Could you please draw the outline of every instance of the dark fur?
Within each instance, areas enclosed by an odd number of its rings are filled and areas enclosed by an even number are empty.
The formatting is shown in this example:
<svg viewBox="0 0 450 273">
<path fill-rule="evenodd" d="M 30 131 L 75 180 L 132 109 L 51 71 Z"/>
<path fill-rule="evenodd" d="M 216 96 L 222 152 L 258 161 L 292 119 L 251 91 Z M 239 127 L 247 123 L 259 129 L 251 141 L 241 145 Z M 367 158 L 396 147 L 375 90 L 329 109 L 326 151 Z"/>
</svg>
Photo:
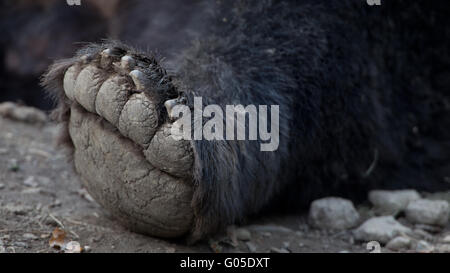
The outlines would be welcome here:
<svg viewBox="0 0 450 273">
<path fill-rule="evenodd" d="M 450 174 L 450 121 L 448 85 L 444 85 L 433 73 L 450 74 L 447 49 L 449 45 L 448 20 L 444 12 L 449 9 L 441 2 L 435 2 L 383 1 L 382 7 L 370 7 L 363 1 L 237 1 L 235 6 L 217 6 L 209 36 L 196 44 L 183 55 L 184 62 L 179 71 L 187 93 L 203 97 L 206 104 L 280 104 L 280 146 L 277 152 L 260 152 L 258 144 L 253 142 L 221 141 L 194 141 L 196 189 L 193 202 L 198 218 L 196 229 L 199 235 L 242 220 L 245 216 L 275 207 L 285 209 L 303 207 L 316 198 L 328 195 L 338 195 L 358 200 L 365 199 L 368 190 L 376 188 L 413 188 L 430 191 L 450 188 L 449 182 L 445 180 Z M 412 133 L 416 125 L 419 130 L 417 134 Z"/>
<path fill-rule="evenodd" d="M 243 221 L 247 216 L 276 208 L 281 210 L 302 208 L 315 198 L 330 195 L 339 195 L 358 201 L 365 199 L 368 190 L 378 188 L 396 189 L 407 188 L 429 191 L 450 189 L 450 111 L 449 90 L 450 60 L 448 50 L 450 43 L 448 8 L 444 1 L 382 1 L 382 6 L 368 6 L 364 0 L 336 1 L 291 1 L 249 0 L 245 1 L 225 1 L 212 4 L 192 13 L 211 14 L 206 18 L 200 38 L 170 61 L 176 68 L 174 82 L 191 104 L 194 96 L 202 96 L 204 104 L 249 104 L 280 105 L 280 146 L 276 152 L 260 152 L 258 142 L 224 141 L 193 141 L 195 156 L 194 184 L 195 191 L 192 203 L 196 216 L 193 238 L 198 239 L 230 224 Z M 47 74 L 46 83 L 52 85 L 67 63 L 59 63 Z M 152 37 L 148 37 L 148 45 L 152 44 Z"/>
</svg>

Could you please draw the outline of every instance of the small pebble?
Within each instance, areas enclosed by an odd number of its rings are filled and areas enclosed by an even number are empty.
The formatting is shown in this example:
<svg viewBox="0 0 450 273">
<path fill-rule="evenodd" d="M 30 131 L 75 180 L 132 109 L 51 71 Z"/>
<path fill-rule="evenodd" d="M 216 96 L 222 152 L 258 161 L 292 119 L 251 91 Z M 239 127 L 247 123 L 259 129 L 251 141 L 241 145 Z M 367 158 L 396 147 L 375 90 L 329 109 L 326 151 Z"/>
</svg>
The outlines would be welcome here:
<svg viewBox="0 0 450 273">
<path fill-rule="evenodd" d="M 27 240 L 35 240 L 39 238 L 35 235 L 31 233 L 26 233 L 22 235 L 23 238 Z"/>
<path fill-rule="evenodd" d="M 429 253 L 433 252 L 434 248 L 434 247 L 425 241 L 423 240 L 421 240 L 417 242 L 416 248 L 416 252 L 421 253 Z"/>
<path fill-rule="evenodd" d="M 448 235 L 444 237 L 442 241 L 443 243 L 450 244 L 450 235 Z"/>
<path fill-rule="evenodd" d="M 64 253 L 81 253 L 83 249 L 82 248 L 79 242 L 75 241 L 71 241 L 64 245 L 64 250 L 63 248 Z"/>
<path fill-rule="evenodd" d="M 51 205 L 50 203 L 50 207 L 58 207 L 62 205 L 62 204 L 61 200 L 57 199 L 55 199 Z"/>
<path fill-rule="evenodd" d="M 287 249 L 281 248 L 272 247 L 270 250 L 272 253 L 290 253 Z"/>
<path fill-rule="evenodd" d="M 28 248 L 28 244 L 24 242 L 14 242 L 13 244 L 15 247 Z"/>
<path fill-rule="evenodd" d="M 16 251 L 14 247 L 12 246 L 8 246 L 6 249 L 5 253 L 16 253 Z"/>
<path fill-rule="evenodd" d="M 410 248 L 412 242 L 410 238 L 406 237 L 398 236 L 390 241 L 386 244 L 386 248 L 387 248 L 393 251 L 405 250 Z"/>
<path fill-rule="evenodd" d="M 257 249 L 256 246 L 255 244 L 254 246 L 254 244 L 250 242 L 246 242 L 246 245 L 249 251 L 249 252 L 254 253 L 255 253 Z"/>
<path fill-rule="evenodd" d="M 243 241 L 247 241 L 251 240 L 251 232 L 244 228 L 239 228 L 235 230 L 236 237 L 237 239 Z"/>
<path fill-rule="evenodd" d="M 373 241 L 377 241 L 380 243 L 385 244 L 394 238 L 400 235 L 405 234 L 409 234 L 412 232 L 409 228 L 404 226 L 397 221 L 391 216 L 382 216 L 369 219 L 365 222 L 353 232 L 355 239 L 366 242 Z"/>
<path fill-rule="evenodd" d="M 38 185 L 38 184 L 33 176 L 30 176 L 26 179 L 25 179 L 23 183 L 24 183 L 24 185 L 31 187 L 37 187 Z"/>
<path fill-rule="evenodd" d="M 442 253 L 450 253 L 450 244 L 440 244 L 435 247 L 435 252 Z"/>
<path fill-rule="evenodd" d="M 309 213 L 309 221 L 311 225 L 317 228 L 323 229 L 334 230 L 342 230 L 351 228 L 357 225 L 359 221 L 360 217 L 359 213 L 355 209 L 352 202 L 343 198 L 331 197 L 319 199 L 312 202 Z"/>
</svg>

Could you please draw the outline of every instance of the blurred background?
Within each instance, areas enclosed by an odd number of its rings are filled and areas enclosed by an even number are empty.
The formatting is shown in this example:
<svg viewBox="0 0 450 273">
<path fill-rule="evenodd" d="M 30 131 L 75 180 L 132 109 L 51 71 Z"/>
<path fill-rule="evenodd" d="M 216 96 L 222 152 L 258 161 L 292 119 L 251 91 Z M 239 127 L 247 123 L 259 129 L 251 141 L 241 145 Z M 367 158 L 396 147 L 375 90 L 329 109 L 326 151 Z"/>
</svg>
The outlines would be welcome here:
<svg viewBox="0 0 450 273">
<path fill-rule="evenodd" d="M 1 0 L 0 5 L 0 70 L 0 101 L 14 101 L 48 110 L 53 107 L 51 100 L 46 96 L 39 84 L 39 79 L 49 65 L 55 60 L 61 58 L 71 57 L 76 49 L 88 42 L 98 42 L 106 38 L 118 39 L 145 50 L 151 49 L 170 59 L 183 46 L 190 42 L 202 27 L 200 12 L 201 1 L 197 0 L 146 1 L 132 0 L 81 0 L 81 6 L 70 5 L 64 0 Z"/>
</svg>

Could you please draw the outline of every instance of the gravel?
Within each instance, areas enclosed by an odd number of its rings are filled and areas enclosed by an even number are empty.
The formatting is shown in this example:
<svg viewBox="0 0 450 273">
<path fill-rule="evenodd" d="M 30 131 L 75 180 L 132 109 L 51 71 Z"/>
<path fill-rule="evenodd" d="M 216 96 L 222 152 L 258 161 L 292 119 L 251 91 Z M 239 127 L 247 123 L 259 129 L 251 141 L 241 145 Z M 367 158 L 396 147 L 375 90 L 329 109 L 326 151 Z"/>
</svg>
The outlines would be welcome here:
<svg viewBox="0 0 450 273">
<path fill-rule="evenodd" d="M 293 231 L 292 229 L 282 226 L 270 224 L 266 224 L 268 225 L 251 225 L 247 226 L 248 229 L 256 232 L 267 233 L 292 233 Z"/>
</svg>

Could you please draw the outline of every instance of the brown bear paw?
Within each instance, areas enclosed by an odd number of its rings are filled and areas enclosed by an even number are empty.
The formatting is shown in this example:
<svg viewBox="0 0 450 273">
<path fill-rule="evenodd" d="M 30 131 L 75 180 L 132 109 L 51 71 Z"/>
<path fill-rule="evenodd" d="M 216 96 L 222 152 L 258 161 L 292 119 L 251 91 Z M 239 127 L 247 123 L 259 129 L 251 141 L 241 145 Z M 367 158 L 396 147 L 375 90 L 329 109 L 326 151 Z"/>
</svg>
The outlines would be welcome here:
<svg viewBox="0 0 450 273">
<path fill-rule="evenodd" d="M 86 188 L 96 200 L 126 226 L 135 231 L 159 237 L 176 237 L 189 233 L 194 219 L 191 203 L 193 190 L 191 182 L 193 159 L 193 153 L 189 141 L 173 139 L 170 129 L 173 123 L 169 119 L 164 104 L 168 106 L 178 95 L 164 71 L 153 58 L 119 46 L 99 46 L 75 57 L 73 64 L 64 71 L 63 84 L 66 101 L 70 105 L 69 134 L 74 146 L 74 165 Z"/>
</svg>

